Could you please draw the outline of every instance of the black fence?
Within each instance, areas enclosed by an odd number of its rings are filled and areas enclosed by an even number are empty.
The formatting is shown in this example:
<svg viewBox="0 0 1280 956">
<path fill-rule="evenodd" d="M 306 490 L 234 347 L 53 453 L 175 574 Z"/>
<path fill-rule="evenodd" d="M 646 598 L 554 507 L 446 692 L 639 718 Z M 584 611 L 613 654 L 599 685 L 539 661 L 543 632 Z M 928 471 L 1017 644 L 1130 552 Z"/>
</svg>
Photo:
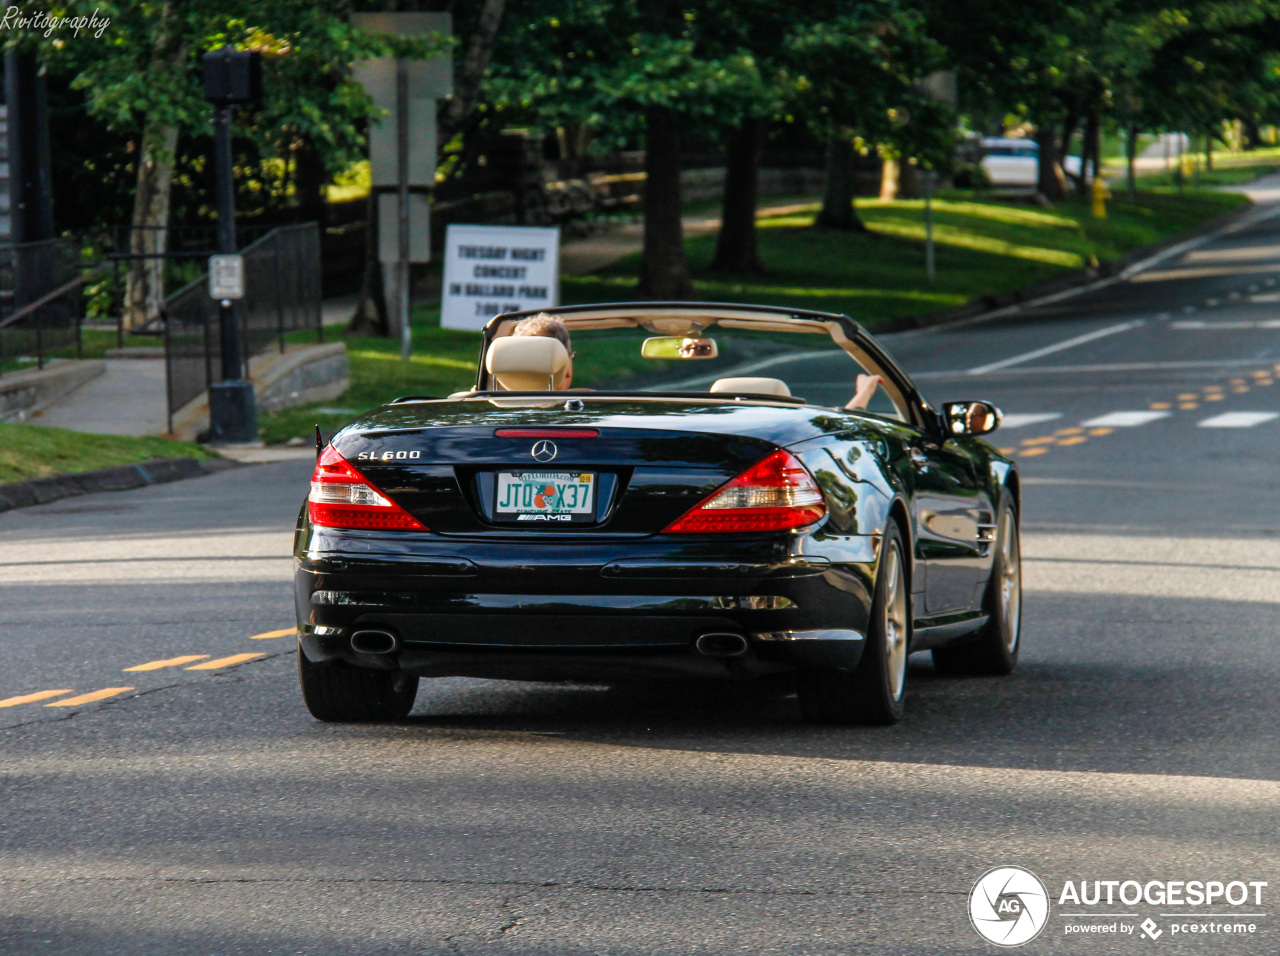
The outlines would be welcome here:
<svg viewBox="0 0 1280 956">
<path fill-rule="evenodd" d="M 84 285 L 95 273 L 85 274 L 80 259 L 80 245 L 77 239 L 65 238 L 32 243 L 0 245 L 0 368 L 16 359 L 43 369 L 51 352 L 72 350 L 80 354 Z"/>
<path fill-rule="evenodd" d="M 323 339 L 320 276 L 320 235 L 315 222 L 275 228 L 241 251 L 245 267 L 245 295 L 240 308 L 242 343 L 245 358 L 258 355 L 274 345 L 284 352 L 287 332 L 315 328 L 318 338 Z M 207 276 L 201 276 L 165 299 L 163 305 L 169 430 L 178 411 L 223 378 L 218 302 L 209 297 Z"/>
</svg>

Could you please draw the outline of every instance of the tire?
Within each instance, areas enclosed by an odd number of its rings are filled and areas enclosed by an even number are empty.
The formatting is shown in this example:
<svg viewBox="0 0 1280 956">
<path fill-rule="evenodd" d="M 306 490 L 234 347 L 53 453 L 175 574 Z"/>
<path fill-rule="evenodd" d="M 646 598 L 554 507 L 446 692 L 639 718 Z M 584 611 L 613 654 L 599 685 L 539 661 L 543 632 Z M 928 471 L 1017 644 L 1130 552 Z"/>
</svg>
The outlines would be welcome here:
<svg viewBox="0 0 1280 956">
<path fill-rule="evenodd" d="M 1015 669 L 1021 648 L 1021 618 L 1022 596 L 1019 523 L 1017 513 L 1010 501 L 1002 502 L 997 523 L 997 534 L 992 572 L 984 600 L 984 608 L 990 620 L 975 637 L 956 645 L 933 649 L 932 656 L 935 668 L 942 673 L 961 675 L 1007 675 Z"/>
<path fill-rule="evenodd" d="M 400 720 L 407 716 L 413 707 L 419 680 L 416 676 L 397 671 L 387 671 L 356 667 L 340 662 L 316 664 L 312 662 L 299 650 L 299 674 L 303 699 L 310 714 L 318 720 L 329 722 L 367 722 Z"/>
<path fill-rule="evenodd" d="M 886 725 L 896 723 L 904 713 L 911 618 L 911 598 L 904 545 L 897 524 L 890 523 L 883 538 L 868 631 L 861 659 L 853 671 L 807 671 L 799 674 L 798 696 L 804 718 L 814 723 Z"/>
</svg>

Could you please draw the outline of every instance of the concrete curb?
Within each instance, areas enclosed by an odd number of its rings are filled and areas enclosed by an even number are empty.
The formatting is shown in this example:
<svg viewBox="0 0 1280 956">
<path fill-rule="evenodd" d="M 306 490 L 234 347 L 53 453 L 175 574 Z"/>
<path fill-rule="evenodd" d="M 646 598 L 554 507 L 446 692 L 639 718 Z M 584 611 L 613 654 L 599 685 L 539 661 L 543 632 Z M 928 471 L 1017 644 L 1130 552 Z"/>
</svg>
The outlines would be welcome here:
<svg viewBox="0 0 1280 956">
<path fill-rule="evenodd" d="M 1065 298 L 1091 287 L 1127 278 L 1163 259 L 1162 254 L 1202 237 L 1206 238 L 1250 217 L 1263 218 L 1273 210 L 1261 216 L 1259 206 L 1251 205 L 1214 218 L 1192 229 L 1133 251 L 1116 260 L 1004 293 L 988 295 L 950 310 L 900 318 L 876 326 L 872 333 L 878 336 L 932 328 L 938 326 L 981 321 L 1014 312 L 1052 297 Z"/>
<path fill-rule="evenodd" d="M 119 491 L 202 476 L 241 466 L 237 462 L 225 459 L 203 460 L 188 458 L 169 458 L 103 469 L 54 476 L 46 478 L 0 485 L 0 512 L 51 502 L 64 498 L 100 492 Z"/>
</svg>

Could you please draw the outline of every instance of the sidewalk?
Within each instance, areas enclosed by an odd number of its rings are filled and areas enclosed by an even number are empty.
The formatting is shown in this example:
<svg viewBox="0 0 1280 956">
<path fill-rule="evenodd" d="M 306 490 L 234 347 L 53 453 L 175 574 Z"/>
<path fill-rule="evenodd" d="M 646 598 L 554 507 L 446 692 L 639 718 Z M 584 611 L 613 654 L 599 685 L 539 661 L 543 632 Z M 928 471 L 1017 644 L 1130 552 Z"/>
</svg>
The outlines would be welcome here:
<svg viewBox="0 0 1280 956">
<path fill-rule="evenodd" d="M 163 436 L 167 431 L 165 362 L 160 359 L 106 359 L 106 373 L 91 380 L 57 402 L 29 419 L 31 424 L 102 434 L 132 436 Z"/>
</svg>

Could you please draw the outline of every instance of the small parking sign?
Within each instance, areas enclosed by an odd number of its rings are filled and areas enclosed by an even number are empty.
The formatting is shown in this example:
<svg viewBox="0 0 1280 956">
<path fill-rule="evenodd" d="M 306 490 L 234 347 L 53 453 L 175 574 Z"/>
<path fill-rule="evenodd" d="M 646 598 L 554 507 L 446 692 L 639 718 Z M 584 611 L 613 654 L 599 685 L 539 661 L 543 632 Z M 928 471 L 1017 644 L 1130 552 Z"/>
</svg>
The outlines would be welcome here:
<svg viewBox="0 0 1280 956">
<path fill-rule="evenodd" d="M 215 255 L 210 257 L 208 271 L 210 296 L 214 299 L 242 299 L 244 295 L 244 276 L 243 257 L 237 253 L 228 255 Z"/>
</svg>

